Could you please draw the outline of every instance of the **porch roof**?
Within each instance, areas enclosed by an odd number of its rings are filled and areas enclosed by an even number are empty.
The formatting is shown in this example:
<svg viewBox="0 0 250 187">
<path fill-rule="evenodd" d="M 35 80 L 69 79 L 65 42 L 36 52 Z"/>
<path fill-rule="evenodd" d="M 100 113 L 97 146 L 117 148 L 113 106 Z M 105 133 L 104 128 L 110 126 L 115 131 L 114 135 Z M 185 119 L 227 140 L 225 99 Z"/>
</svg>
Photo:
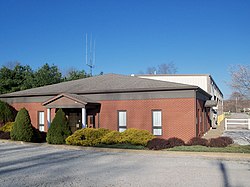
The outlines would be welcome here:
<svg viewBox="0 0 250 187">
<path fill-rule="evenodd" d="M 42 103 L 42 105 L 48 108 L 81 108 L 85 107 L 88 103 L 99 104 L 99 103 L 90 99 L 86 97 L 75 94 L 67 93 L 62 93 L 58 95 L 53 97 L 46 101 Z"/>
<path fill-rule="evenodd" d="M 205 103 L 205 107 L 210 108 L 217 106 L 217 104 L 218 104 L 216 100 L 207 100 Z"/>
</svg>

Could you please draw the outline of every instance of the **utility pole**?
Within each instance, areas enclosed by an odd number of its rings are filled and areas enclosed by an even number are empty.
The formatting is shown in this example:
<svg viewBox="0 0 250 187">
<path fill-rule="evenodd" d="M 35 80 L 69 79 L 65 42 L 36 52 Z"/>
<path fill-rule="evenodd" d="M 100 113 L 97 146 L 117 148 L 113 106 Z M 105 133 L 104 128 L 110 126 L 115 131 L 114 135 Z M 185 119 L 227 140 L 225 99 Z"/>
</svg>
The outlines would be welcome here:
<svg viewBox="0 0 250 187">
<path fill-rule="evenodd" d="M 236 114 L 238 109 L 237 104 L 239 103 L 237 101 L 238 99 L 236 95 L 236 107 L 235 105 L 236 109 Z"/>
<path fill-rule="evenodd" d="M 95 66 L 95 41 L 94 39 L 94 43 L 92 46 L 92 33 L 91 35 L 89 43 L 90 47 L 89 48 L 90 53 L 89 51 L 89 58 L 88 55 L 88 41 L 87 32 L 86 34 L 86 60 L 85 58 L 86 62 L 86 65 L 89 66 L 90 70 L 90 76 L 93 76 L 93 69 Z"/>
</svg>

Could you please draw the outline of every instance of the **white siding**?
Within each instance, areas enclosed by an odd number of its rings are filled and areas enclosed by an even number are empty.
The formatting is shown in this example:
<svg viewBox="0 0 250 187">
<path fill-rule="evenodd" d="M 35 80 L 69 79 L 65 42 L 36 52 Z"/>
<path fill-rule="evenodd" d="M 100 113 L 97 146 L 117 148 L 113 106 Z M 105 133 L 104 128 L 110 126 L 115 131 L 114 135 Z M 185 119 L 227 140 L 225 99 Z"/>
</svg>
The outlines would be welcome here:
<svg viewBox="0 0 250 187">
<path fill-rule="evenodd" d="M 191 85 L 198 86 L 204 90 L 205 91 L 209 93 L 208 88 L 208 81 L 207 83 L 208 78 L 207 77 L 209 76 L 205 75 L 189 76 L 180 76 L 176 75 L 172 76 L 173 75 L 167 76 L 169 75 L 163 76 L 165 75 L 161 76 L 154 75 L 150 76 L 142 76 L 144 75 L 138 77 L 152 79 L 156 80 L 167 81 L 177 83 L 186 84 Z"/>
<path fill-rule="evenodd" d="M 205 74 L 201 75 L 148 75 L 144 76 L 142 75 L 137 77 L 151 79 L 155 80 L 166 81 L 171 82 L 184 84 L 196 86 L 200 87 L 202 89 L 208 93 L 212 96 L 211 100 L 217 100 L 218 102 L 219 113 L 222 113 L 223 109 L 223 96 L 216 85 L 213 81 L 213 80 L 208 74 Z"/>
</svg>

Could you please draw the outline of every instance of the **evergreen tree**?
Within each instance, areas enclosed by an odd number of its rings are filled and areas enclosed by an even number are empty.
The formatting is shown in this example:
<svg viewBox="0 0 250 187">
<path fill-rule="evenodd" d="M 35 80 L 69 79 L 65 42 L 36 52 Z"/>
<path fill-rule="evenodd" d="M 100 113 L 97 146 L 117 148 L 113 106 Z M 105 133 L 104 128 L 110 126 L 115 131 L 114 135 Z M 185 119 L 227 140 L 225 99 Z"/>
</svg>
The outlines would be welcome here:
<svg viewBox="0 0 250 187">
<path fill-rule="evenodd" d="M 48 143 L 53 144 L 65 144 L 65 140 L 71 133 L 67 120 L 65 114 L 62 109 L 59 109 L 56 113 L 55 117 L 52 122 L 49 129 L 48 130 L 47 137 L 46 139 Z"/>
<path fill-rule="evenodd" d="M 81 71 L 73 69 L 69 71 L 67 76 L 65 77 L 65 81 L 68 81 L 80 79 L 89 77 L 91 76 L 87 74 L 84 70 Z"/>
<path fill-rule="evenodd" d="M 34 73 L 34 87 L 38 87 L 48 85 L 54 84 L 62 82 L 62 75 L 57 66 L 53 65 L 51 66 L 47 63 L 46 63 Z"/>
<path fill-rule="evenodd" d="M 4 124 L 7 122 L 12 122 L 16 119 L 15 118 L 17 111 L 11 106 L 7 103 L 5 102 L 0 100 L 0 125 L 1 127 L 3 123 Z"/>
<path fill-rule="evenodd" d="M 34 134 L 33 129 L 30 118 L 28 111 L 24 108 L 22 108 L 18 113 L 16 117 L 15 122 L 13 126 L 13 128 L 10 135 L 12 140 L 22 141 L 31 142 L 33 138 Z"/>
</svg>

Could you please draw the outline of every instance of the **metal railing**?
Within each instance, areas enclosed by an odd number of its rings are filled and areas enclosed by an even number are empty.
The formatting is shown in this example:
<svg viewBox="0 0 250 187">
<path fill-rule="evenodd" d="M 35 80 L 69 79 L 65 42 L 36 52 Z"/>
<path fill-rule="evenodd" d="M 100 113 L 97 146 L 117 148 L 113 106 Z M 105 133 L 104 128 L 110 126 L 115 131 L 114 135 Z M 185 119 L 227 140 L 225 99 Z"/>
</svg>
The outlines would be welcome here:
<svg viewBox="0 0 250 187">
<path fill-rule="evenodd" d="M 250 130 L 250 119 L 231 119 L 225 118 L 225 130 Z"/>
</svg>

